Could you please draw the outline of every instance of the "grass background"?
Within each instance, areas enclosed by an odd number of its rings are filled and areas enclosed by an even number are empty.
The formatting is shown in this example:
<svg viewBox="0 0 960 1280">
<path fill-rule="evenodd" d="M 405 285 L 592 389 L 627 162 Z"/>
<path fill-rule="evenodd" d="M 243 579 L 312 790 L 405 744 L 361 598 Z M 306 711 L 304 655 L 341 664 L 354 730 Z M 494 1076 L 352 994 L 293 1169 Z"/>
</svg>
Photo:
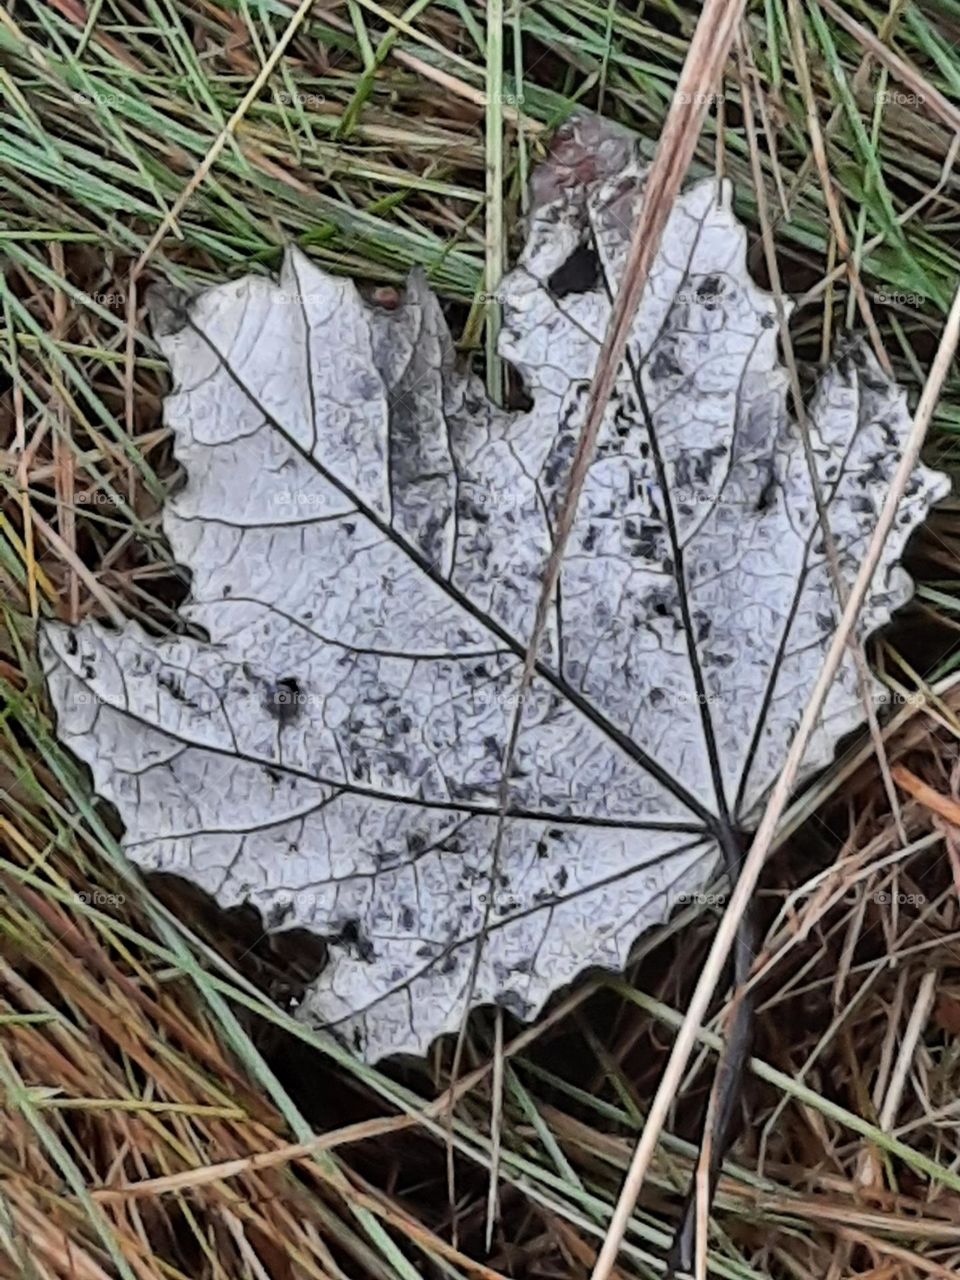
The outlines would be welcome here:
<svg viewBox="0 0 960 1280">
<path fill-rule="evenodd" d="M 395 288 L 420 264 L 443 301 L 463 355 L 484 368 L 493 395 L 516 392 L 496 357 L 496 285 L 522 234 L 526 180 L 555 127 L 579 107 L 602 111 L 656 142 L 700 6 L 668 0 L 416 0 L 408 6 L 364 0 L 297 5 L 279 0 L 20 0 L 0 7 L 0 249 L 0 480 L 0 1276 L 134 1280 L 588 1276 L 627 1161 L 721 904 L 693 906 L 641 943 L 628 975 L 584 981 L 532 1029 L 475 1016 L 452 1129 L 454 1200 L 448 1190 L 449 1045 L 424 1062 L 373 1070 L 291 1016 L 298 992 L 323 961 L 323 944 L 296 934 L 270 940 L 244 911 L 225 919 L 177 882 L 141 884 L 120 855 L 117 822 L 56 743 L 33 648 L 39 618 L 136 618 L 158 635 L 175 630 L 187 583 L 160 536 L 160 507 L 178 475 L 160 413 L 168 375 L 143 326 L 143 286 L 161 278 L 186 286 L 276 267 L 288 241 L 370 290 Z M 760 892 L 764 926 L 756 1052 L 746 1090 L 747 1127 L 725 1167 L 711 1239 L 711 1275 L 829 1280 L 954 1276 L 960 1266 L 960 805 L 957 506 L 946 501 L 912 545 L 917 599 L 870 654 L 899 701 L 886 735 L 901 794 L 902 840 L 869 748 L 858 741 L 794 807 Z M 731 176 L 758 280 L 769 282 L 760 233 L 772 233 L 784 288 L 796 299 L 792 337 L 808 383 L 847 331 L 865 331 L 915 399 L 960 275 L 960 183 L 954 174 L 960 2 L 869 4 L 757 0 L 707 120 L 693 171 Z M 690 1170 L 717 1040 L 707 1026 L 619 1260 L 621 1276 L 656 1277 Z M 953 472 L 960 418 L 954 373 L 935 414 L 928 459 Z M 850 19 L 915 68 L 906 81 L 869 56 Z M 499 1215 L 487 1247 L 488 1182 L 499 1168 Z M 747 92 L 760 140 L 752 153 L 741 100 Z M 182 197 L 215 146 L 220 150 L 188 200 Z"/>
</svg>

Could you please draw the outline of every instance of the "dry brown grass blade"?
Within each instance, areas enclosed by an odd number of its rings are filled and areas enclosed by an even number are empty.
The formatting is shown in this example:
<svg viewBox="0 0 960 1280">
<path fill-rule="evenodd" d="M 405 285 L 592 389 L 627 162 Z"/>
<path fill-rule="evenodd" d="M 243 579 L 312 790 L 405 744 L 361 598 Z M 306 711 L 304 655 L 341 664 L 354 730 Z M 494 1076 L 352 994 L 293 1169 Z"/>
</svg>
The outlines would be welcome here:
<svg viewBox="0 0 960 1280">
<path fill-rule="evenodd" d="M 819 1223 L 843 1225 L 875 1234 L 892 1231 L 895 1222 L 909 1220 L 911 1236 L 947 1244 L 960 1242 L 960 1222 L 950 1204 L 939 1207 L 877 1188 L 863 1188 L 850 1181 L 822 1186 L 816 1195 L 796 1190 L 787 1194 L 746 1182 L 725 1172 L 718 1183 L 718 1195 L 750 1205 L 756 1212 L 766 1215 L 783 1215 Z M 628 1166 L 632 1149 L 629 1140 L 605 1133 L 547 1103 L 540 1110 L 570 1157 L 587 1170 L 596 1167 L 596 1157 L 623 1170 Z M 816 1176 L 811 1171 L 803 1181 L 816 1185 Z M 693 1167 L 688 1160 L 680 1160 L 682 1167 Z"/>
<path fill-rule="evenodd" d="M 960 828 L 960 802 L 942 794 L 916 776 L 904 764 L 897 764 L 891 771 L 893 779 L 900 787 L 926 808 Z"/>
<path fill-rule="evenodd" d="M 418 1123 L 416 1118 L 403 1116 L 364 1121 L 323 1134 L 308 1142 L 284 1145 L 273 1151 L 256 1153 L 240 1158 L 157 1178 L 148 1179 L 114 1188 L 94 1191 L 93 1198 L 104 1203 L 164 1194 L 211 1184 L 241 1175 L 298 1161 L 319 1152 L 389 1134 L 413 1127 Z"/>
<path fill-rule="evenodd" d="M 572 464 L 568 490 L 561 512 L 539 599 L 535 625 L 525 661 L 521 693 L 529 686 L 537 653 L 556 586 L 581 491 L 596 445 L 597 438 L 627 347 L 631 326 L 668 218 L 694 154 L 713 89 L 722 73 L 745 8 L 744 0 L 707 0 L 702 10 L 645 185 L 643 204 L 630 244 L 622 284 L 616 297 L 589 394 L 585 422 Z M 636 1198 L 624 1187 L 593 1273 L 593 1280 L 609 1280 Z M 517 712 L 504 774 L 508 776 L 520 719 Z"/>
<path fill-rule="evenodd" d="M 584 481 L 595 451 L 598 434 L 625 353 L 631 326 L 670 214 L 690 164 L 711 99 L 709 92 L 720 76 L 745 7 L 745 0 L 708 0 L 701 13 L 645 184 L 642 206 L 631 240 L 620 289 L 615 299 L 588 396 L 586 416 L 572 463 L 567 489 L 556 524 L 551 551 L 542 578 L 532 631 L 528 642 L 501 773 L 496 830 L 491 858 L 490 883 L 495 883 L 509 802 L 509 783 L 519 737 L 523 706 L 532 680 Z M 464 998 L 464 1013 L 456 1045 L 452 1074 L 457 1079 L 465 1041 L 467 1019 L 490 918 L 493 895 L 489 893 Z M 448 1146 L 450 1198 L 453 1202 L 452 1141 Z M 602 1251 L 597 1274 L 609 1274 L 610 1259 L 604 1262 Z"/>
<path fill-rule="evenodd" d="M 61 536 L 34 509 L 29 527 L 35 528 L 79 579 L 83 581 L 91 595 L 101 607 L 104 613 L 117 627 L 122 627 L 126 621 L 123 613 L 115 604 L 94 573 L 90 571 L 73 549 L 66 544 Z"/>
</svg>

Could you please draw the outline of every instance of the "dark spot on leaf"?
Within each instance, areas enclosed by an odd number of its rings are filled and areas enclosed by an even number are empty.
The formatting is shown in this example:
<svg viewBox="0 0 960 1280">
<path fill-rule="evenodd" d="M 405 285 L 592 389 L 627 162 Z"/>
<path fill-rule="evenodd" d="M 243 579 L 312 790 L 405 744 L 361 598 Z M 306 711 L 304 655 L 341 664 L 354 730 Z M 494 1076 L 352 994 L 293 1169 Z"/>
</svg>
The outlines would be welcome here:
<svg viewBox="0 0 960 1280">
<path fill-rule="evenodd" d="M 284 922 L 293 912 L 294 909 L 292 901 L 274 903 L 267 913 L 265 920 L 266 927 L 269 929 L 275 929 L 280 927 Z"/>
<path fill-rule="evenodd" d="M 766 511 L 772 504 L 777 487 L 776 477 L 772 473 L 759 493 L 755 507 L 756 511 Z"/>
<path fill-rule="evenodd" d="M 649 376 L 654 381 L 660 381 L 670 377 L 680 376 L 682 369 L 675 357 L 661 346 L 656 352 L 649 366 Z"/>
<path fill-rule="evenodd" d="M 729 653 L 715 653 L 704 649 L 703 654 L 703 659 L 704 665 L 716 667 L 723 669 L 730 667 L 734 661 L 734 655 Z"/>
<path fill-rule="evenodd" d="M 704 278 L 696 290 L 696 297 L 706 310 L 714 310 L 716 305 L 723 292 L 722 280 L 717 275 L 711 275 Z"/>
<path fill-rule="evenodd" d="M 157 684 L 168 692 L 173 699 L 183 704 L 195 707 L 196 704 L 189 699 L 185 692 L 181 677 L 176 673 L 169 670 L 162 670 L 157 677 Z"/>
<path fill-rule="evenodd" d="M 562 431 L 557 437 L 545 464 L 543 472 L 544 481 L 547 487 L 552 490 L 556 488 L 559 482 L 565 475 L 569 468 L 576 445 L 577 437 L 572 431 Z"/>
<path fill-rule="evenodd" d="M 363 932 L 360 921 L 354 917 L 344 922 L 340 929 L 339 933 L 330 939 L 332 945 L 339 945 L 365 963 L 371 963 L 376 957 L 376 952 L 372 942 Z"/>
<path fill-rule="evenodd" d="M 547 288 L 556 298 L 562 298 L 570 294 L 586 292 L 596 287 L 600 279 L 600 265 L 598 255 L 591 245 L 582 244 L 576 248 L 563 264 L 552 273 L 547 281 Z"/>
</svg>

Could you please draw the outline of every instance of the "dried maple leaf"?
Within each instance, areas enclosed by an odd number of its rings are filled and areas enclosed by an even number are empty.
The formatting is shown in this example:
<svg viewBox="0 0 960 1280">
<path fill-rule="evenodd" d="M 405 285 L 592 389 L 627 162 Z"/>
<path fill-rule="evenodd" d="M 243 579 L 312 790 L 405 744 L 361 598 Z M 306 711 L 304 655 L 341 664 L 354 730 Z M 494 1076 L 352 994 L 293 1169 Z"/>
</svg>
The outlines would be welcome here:
<svg viewBox="0 0 960 1280">
<path fill-rule="evenodd" d="M 394 1051 L 420 1052 L 461 1020 L 490 891 L 494 896 L 472 998 L 531 1018 L 553 991 L 589 966 L 621 967 L 636 936 L 705 884 L 722 845 L 748 832 L 775 777 L 838 615 L 799 432 L 787 413 L 772 299 L 751 281 L 727 186 L 700 181 L 677 200 L 635 324 L 634 337 L 583 491 L 545 647 L 524 707 L 497 883 L 488 885 L 502 761 L 542 572 L 590 381 L 644 178 L 630 135 L 584 118 L 567 131 L 535 178 L 529 237 L 519 265 L 503 282 L 503 355 L 519 370 L 533 398 L 530 412 L 510 416 L 487 403 L 478 380 L 459 373 L 439 305 L 418 273 L 395 309 L 367 307 L 350 282 L 331 278 L 291 249 L 278 284 L 247 277 L 167 309 L 156 326 L 176 384 L 165 411 L 188 482 L 166 505 L 163 525 L 177 559 L 194 574 L 183 615 L 209 638 L 154 639 L 133 622 L 120 632 L 95 624 L 45 627 L 41 647 L 62 740 L 91 766 L 97 791 L 115 804 L 126 826 L 125 850 L 142 867 L 183 873 L 226 904 L 253 901 L 271 929 L 303 925 L 329 938 L 331 960 L 305 1000 L 304 1016 L 338 1031 L 371 1060 Z M 843 573 L 852 579 L 910 422 L 903 394 L 858 346 L 823 374 L 810 405 L 812 445 Z M 861 619 L 861 637 L 883 624 L 910 591 L 898 561 L 905 539 L 947 487 L 944 476 L 917 469 Z M 839 672 L 805 762 L 806 775 L 831 760 L 837 739 L 863 719 L 850 659 Z"/>
</svg>

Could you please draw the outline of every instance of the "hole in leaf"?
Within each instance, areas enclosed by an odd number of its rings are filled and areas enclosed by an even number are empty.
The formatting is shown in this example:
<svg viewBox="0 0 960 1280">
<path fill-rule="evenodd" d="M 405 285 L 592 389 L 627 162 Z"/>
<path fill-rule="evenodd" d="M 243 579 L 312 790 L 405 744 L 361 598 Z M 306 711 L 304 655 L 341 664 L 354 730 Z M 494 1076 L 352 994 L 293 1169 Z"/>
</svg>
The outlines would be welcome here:
<svg viewBox="0 0 960 1280">
<path fill-rule="evenodd" d="M 600 262 L 596 251 L 591 245 L 580 244 L 560 267 L 553 272 L 548 279 L 547 286 L 551 293 L 558 299 L 571 294 L 586 292 L 596 287 L 600 280 Z"/>
</svg>

